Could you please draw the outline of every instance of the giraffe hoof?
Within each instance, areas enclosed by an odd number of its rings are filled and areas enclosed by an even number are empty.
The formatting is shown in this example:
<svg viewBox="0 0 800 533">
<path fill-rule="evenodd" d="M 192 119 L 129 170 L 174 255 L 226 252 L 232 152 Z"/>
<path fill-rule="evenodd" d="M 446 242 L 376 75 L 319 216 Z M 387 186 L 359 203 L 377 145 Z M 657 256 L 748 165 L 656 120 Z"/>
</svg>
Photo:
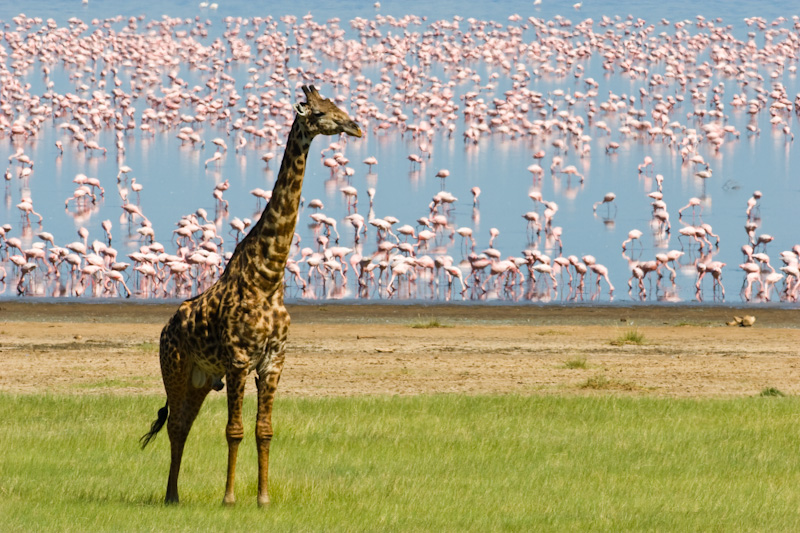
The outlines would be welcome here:
<svg viewBox="0 0 800 533">
<path fill-rule="evenodd" d="M 258 498 L 257 504 L 259 508 L 265 508 L 270 506 L 270 500 L 268 496 L 263 497 L 263 499 L 260 495 Z"/>
<path fill-rule="evenodd" d="M 227 507 L 231 507 L 235 506 L 235 498 L 231 496 L 231 498 L 227 494 L 223 499 L 223 503 L 222 501 L 223 506 Z"/>
</svg>

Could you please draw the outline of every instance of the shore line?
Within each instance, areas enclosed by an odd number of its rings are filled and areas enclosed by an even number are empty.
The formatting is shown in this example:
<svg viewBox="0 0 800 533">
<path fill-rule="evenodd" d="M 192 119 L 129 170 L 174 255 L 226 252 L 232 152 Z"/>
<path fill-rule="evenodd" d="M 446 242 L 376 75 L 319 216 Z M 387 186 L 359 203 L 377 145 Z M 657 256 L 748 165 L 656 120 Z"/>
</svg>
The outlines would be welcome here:
<svg viewBox="0 0 800 533">
<path fill-rule="evenodd" d="M 683 323 L 724 324 L 735 316 L 752 315 L 757 318 L 756 327 L 800 328 L 800 309 L 770 306 L 684 305 L 476 305 L 430 303 L 398 304 L 325 302 L 321 303 L 288 303 L 287 308 L 294 323 L 400 323 L 431 318 L 458 323 L 553 325 L 596 325 L 628 323 L 635 325 L 679 325 Z M 0 304 L 0 322 L 70 322 L 137 323 L 154 324 L 166 322 L 181 302 L 105 302 L 99 303 L 67 302 L 3 301 Z"/>
</svg>

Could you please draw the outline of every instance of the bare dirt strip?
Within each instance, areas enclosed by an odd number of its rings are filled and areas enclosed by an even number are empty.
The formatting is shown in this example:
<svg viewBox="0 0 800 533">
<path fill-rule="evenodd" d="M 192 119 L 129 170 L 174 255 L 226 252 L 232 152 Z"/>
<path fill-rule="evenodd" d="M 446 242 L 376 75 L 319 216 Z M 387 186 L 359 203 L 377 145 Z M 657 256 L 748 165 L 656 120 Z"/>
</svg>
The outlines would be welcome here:
<svg viewBox="0 0 800 533">
<path fill-rule="evenodd" d="M 437 393 L 498 394 L 625 394 L 676 397 L 723 397 L 756 395 L 770 386 L 788 394 L 800 394 L 800 310 L 771 308 L 614 306 L 540 307 L 509 306 L 305 304 L 289 306 L 293 321 L 279 394 L 288 396 L 403 395 Z M 17 393 L 122 394 L 163 394 L 157 348 L 161 328 L 178 304 L 46 303 L 0 302 L 0 391 Z M 725 326 L 734 315 L 755 315 L 756 323 L 749 328 Z M 622 344 L 616 341 L 631 331 L 643 335 L 643 344 Z M 412 327 L 436 322 L 447 327 Z"/>
</svg>

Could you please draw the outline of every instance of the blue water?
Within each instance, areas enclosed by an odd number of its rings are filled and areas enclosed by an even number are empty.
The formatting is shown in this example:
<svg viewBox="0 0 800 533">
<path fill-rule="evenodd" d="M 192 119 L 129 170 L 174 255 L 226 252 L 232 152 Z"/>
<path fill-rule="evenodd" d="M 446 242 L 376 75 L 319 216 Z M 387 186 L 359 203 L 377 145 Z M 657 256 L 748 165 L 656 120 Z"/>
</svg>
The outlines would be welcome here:
<svg viewBox="0 0 800 533">
<path fill-rule="evenodd" d="M 742 302 L 741 246 L 747 242 L 744 208 L 754 189 L 762 190 L 758 234 L 769 233 L 776 239 L 767 246 L 773 266 L 781 266 L 778 253 L 800 242 L 791 224 L 800 194 L 797 147 L 769 124 L 766 110 L 757 115 L 761 135 L 746 135 L 749 114 L 730 107 L 732 94 L 743 91 L 752 99 L 756 84 L 770 90 L 770 73 L 776 66 L 756 64 L 765 81 L 742 88 L 734 79 L 715 74 L 706 92 L 723 82 L 725 109 L 741 138 L 725 143 L 718 154 L 703 143 L 698 150 L 714 171 L 706 181 L 693 176 L 699 168 L 685 164 L 667 144 L 622 137 L 616 132 L 621 114 L 595 116 L 611 125 L 611 136 L 587 126 L 592 154 L 581 159 L 574 148 L 563 158 L 587 177 L 584 183 L 548 171 L 554 152 L 549 138 L 486 136 L 476 145 L 464 144 L 462 119 L 452 137 L 440 131 L 431 139 L 431 158 L 415 168 L 406 159 L 410 153 L 420 153 L 418 141 L 408 134 L 376 135 L 370 131 L 363 139 L 348 141 L 345 153 L 355 173 L 349 181 L 359 192 L 358 212 L 368 217 L 367 187 L 376 188 L 374 215 L 391 215 L 415 227 L 417 218 L 427 216 L 430 199 L 443 188 L 459 198 L 449 215 L 452 226 L 473 228 L 479 253 L 488 246 L 490 227 L 500 231 L 494 245 L 506 256 L 518 256 L 533 245 L 521 215 L 536 208 L 527 195 L 532 187 L 560 207 L 552 223 L 563 228 L 563 255 L 593 255 L 608 268 L 616 290 L 611 294 L 603 281 L 598 292 L 592 280 L 582 294 L 570 291 L 562 279 L 558 291 L 520 288 L 509 293 L 499 288 L 462 294 L 446 289 L 443 277 L 436 291 L 423 287 L 415 294 L 402 289 L 391 295 L 379 287 L 360 294 L 352 274 L 347 285 L 302 293 L 292 284 L 287 292 L 291 298 L 399 299 L 405 297 L 437 300 L 598 302 Z M 22 148 L 35 162 L 34 172 L 24 189 L 16 177 L 8 186 L 0 212 L 0 222 L 13 225 L 9 236 L 22 237 L 27 246 L 36 241 L 35 233 L 47 230 L 61 246 L 78 239 L 77 228 L 88 228 L 91 240 L 103 240 L 102 220 L 112 220 L 115 247 L 122 258 L 145 244 L 123 218 L 115 177 L 120 164 L 129 165 L 142 189 L 141 208 L 152 221 L 156 236 L 172 254 L 177 249 L 169 237 L 179 219 L 201 207 L 214 214 L 213 186 L 227 179 L 232 186 L 224 193 L 230 209 L 218 219 L 218 230 L 232 250 L 231 219 L 257 218 L 259 209 L 249 190 L 272 187 L 282 153 L 282 146 L 249 146 L 242 155 L 234 153 L 235 136 L 222 123 L 202 125 L 205 149 L 182 146 L 174 128 L 151 137 L 137 132 L 126 137 L 126 154 L 117 154 L 113 130 L 101 130 L 96 140 L 110 152 L 91 155 L 74 146 L 54 118 L 36 137 L 23 142 L 0 138 L 0 161 Z M 427 18 L 404 31 L 424 33 L 434 21 L 462 17 L 460 28 L 467 29 L 469 17 L 506 24 L 511 14 L 556 21 L 594 19 L 634 16 L 656 25 L 652 35 L 675 30 L 658 22 L 689 20 L 688 33 L 701 31 L 691 25 L 698 15 L 723 18 L 716 26 L 732 24 L 732 35 L 743 40 L 754 27 L 744 24 L 744 17 L 763 16 L 768 26 L 779 15 L 789 20 L 781 25 L 789 29 L 797 6 L 787 2 L 675 2 L 584 2 L 577 11 L 571 2 L 544 2 L 540 7 L 528 2 L 438 2 L 435 7 L 419 2 L 382 2 L 378 9 L 368 2 L 302 3 L 254 12 L 250 2 L 221 2 L 217 9 L 199 8 L 197 2 L 27 2 L 23 10 L 28 17 L 52 18 L 63 27 L 72 16 L 87 22 L 122 15 L 124 20 L 111 26 L 119 31 L 129 16 L 142 16 L 137 32 L 147 35 L 147 22 L 166 16 L 211 20 L 206 45 L 226 29 L 226 17 L 310 15 L 319 23 L 338 16 L 346 38 L 356 37 L 349 20 L 415 14 Z M 706 275 L 699 293 L 695 290 L 697 252 L 687 239 L 675 284 L 648 280 L 647 292 L 628 291 L 629 259 L 651 260 L 657 252 L 683 248 L 678 238 L 678 209 L 694 196 L 703 198 L 703 221 L 711 224 L 722 242 L 710 259 L 724 262 L 725 298 Z M 352 231 L 343 220 L 348 211 L 340 189 L 347 181 L 333 178 L 317 156 L 334 139 L 319 138 L 312 144 L 303 197 L 322 199 L 325 213 L 337 220 L 342 246 L 353 246 Z M 580 64 L 599 83 L 597 105 L 610 92 L 638 96 L 641 87 L 668 95 L 683 94 L 686 99 L 672 119 L 698 129 L 701 123 L 686 116 L 695 109 L 710 109 L 709 104 L 697 104 L 673 82 L 660 90 L 647 86 L 648 78 L 604 73 L 598 52 Z M 85 215 L 64 210 L 64 201 L 74 190 L 73 178 L 79 173 L 99 178 L 106 189 L 106 196 Z M 649 193 L 656 189 L 653 174 L 664 175 L 663 193 L 674 228 L 667 240 L 652 229 Z M 564 77 L 542 74 L 529 82 L 529 89 L 551 96 L 558 89 L 571 93 L 588 89 L 570 73 Z M 486 84 L 492 72 L 498 73 L 494 88 L 481 95 L 488 104 L 511 89 L 511 81 L 499 65 L 475 61 L 469 64 Z M 24 231 L 15 205 L 28 193 L 45 220 Z M 445 234 L 426 250 L 429 255 L 450 255 L 458 265 L 464 258 L 458 235 L 451 241 Z M 75 69 L 51 65 L 54 92 L 76 93 L 81 82 L 69 78 Z M 797 76 L 787 69 L 798 61 L 787 57 L 778 78 L 792 100 L 799 91 Z M 20 73 L 34 95 L 46 92 L 39 62 Z M 540 148 L 546 151 L 544 178 L 536 185 L 526 168 L 535 161 L 530 156 Z M 304 246 L 315 246 L 307 207 L 301 212 L 297 230 Z M 222 136 L 230 147 L 220 166 L 203 164 L 215 152 L 210 140 Z M 227 67 L 242 96 L 252 62 Z M 644 232 L 642 243 L 623 257 L 620 244 L 634 227 Z M 40 275 L 25 289 L 25 295 L 51 296 L 51 285 Z M 191 86 L 205 82 L 205 74 L 180 65 L 179 74 Z M 324 57 L 317 67 L 299 61 L 295 55 L 288 64 L 310 70 L 338 67 Z M 9 279 L 0 288 L 6 298 L 17 294 L 12 267 L 6 263 Z M 613 190 L 617 207 L 592 209 L 592 204 Z M 536 248 L 555 258 L 558 249 L 541 237 L 534 242 Z M 346 88 L 318 84 L 324 96 L 350 95 Z M 636 172 L 646 155 L 655 159 L 652 175 Z M 429 74 L 446 80 L 452 73 L 434 61 Z M 17 11 L 0 5 L 0 19 L 11 26 Z M 482 188 L 479 210 L 473 211 L 470 188 Z M 374 81 L 380 77 L 379 65 L 367 65 L 362 73 Z M 617 155 L 607 156 L 604 148 L 611 139 L 621 143 Z M 128 92 L 131 69 L 120 68 L 121 87 Z M 361 161 L 371 155 L 380 161 L 369 175 Z M 650 75 L 666 73 L 666 62 L 647 65 Z M 135 101 L 137 124 L 148 103 L 142 96 Z M 268 170 L 259 158 L 266 150 L 277 153 Z M 459 96 L 475 88 L 471 81 L 452 88 Z M 364 244 L 364 256 L 375 249 L 374 230 Z M 794 133 L 800 132 L 794 112 L 785 117 Z M 451 171 L 444 183 L 434 174 L 444 167 Z M 381 32 L 400 34 L 405 30 L 382 25 Z M 708 60 L 708 48 L 702 49 L 695 64 Z M 586 105 L 582 103 L 573 114 L 586 118 Z M 59 157 L 54 141 L 64 142 L 65 154 Z M 531 28 L 522 33 L 528 41 L 536 38 Z M 162 295 L 138 294 L 152 299 Z"/>
<path fill-rule="evenodd" d="M 579 10 L 574 9 L 575 2 L 544 0 L 536 7 L 532 1 L 475 1 L 443 0 L 434 3 L 417 0 L 389 0 L 380 2 L 380 7 L 376 9 L 373 2 L 339 0 L 328 2 L 300 0 L 278 6 L 270 5 L 254 6 L 253 2 L 238 0 L 219 2 L 216 10 L 199 8 L 199 1 L 118 0 L 90 1 L 86 4 L 76 1 L 29 0 L 23 3 L 4 3 L 0 8 L 0 19 L 7 21 L 21 13 L 31 17 L 53 18 L 62 25 L 72 16 L 85 20 L 100 19 L 122 15 L 126 17 L 143 15 L 149 19 L 156 19 L 164 15 L 172 17 L 189 17 L 202 16 L 217 20 L 226 17 L 281 16 L 287 14 L 301 17 L 310 13 L 320 22 L 336 17 L 346 22 L 356 17 L 372 18 L 377 13 L 388 16 L 401 17 L 410 13 L 427 17 L 428 21 L 456 16 L 503 22 L 512 14 L 550 19 L 560 15 L 575 22 L 588 18 L 598 19 L 603 16 L 633 16 L 655 23 L 663 18 L 673 22 L 702 16 L 708 19 L 722 18 L 725 24 L 740 24 L 744 18 L 758 16 L 770 21 L 781 16 L 790 19 L 800 11 L 796 3 L 785 1 L 734 1 L 720 0 L 703 2 L 679 1 L 666 2 L 650 0 L 636 1 L 583 1 Z"/>
</svg>

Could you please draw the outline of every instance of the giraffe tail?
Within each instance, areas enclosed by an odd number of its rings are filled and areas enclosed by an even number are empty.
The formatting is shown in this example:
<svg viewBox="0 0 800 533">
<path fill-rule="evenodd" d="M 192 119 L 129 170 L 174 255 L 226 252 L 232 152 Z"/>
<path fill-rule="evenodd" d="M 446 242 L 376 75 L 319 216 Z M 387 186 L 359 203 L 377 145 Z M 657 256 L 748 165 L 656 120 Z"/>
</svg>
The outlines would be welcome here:
<svg viewBox="0 0 800 533">
<path fill-rule="evenodd" d="M 148 432 L 140 438 L 141 448 L 144 449 L 163 427 L 168 417 L 168 401 L 160 410 L 159 408 L 157 419 L 152 424 L 149 432 Z"/>
</svg>

